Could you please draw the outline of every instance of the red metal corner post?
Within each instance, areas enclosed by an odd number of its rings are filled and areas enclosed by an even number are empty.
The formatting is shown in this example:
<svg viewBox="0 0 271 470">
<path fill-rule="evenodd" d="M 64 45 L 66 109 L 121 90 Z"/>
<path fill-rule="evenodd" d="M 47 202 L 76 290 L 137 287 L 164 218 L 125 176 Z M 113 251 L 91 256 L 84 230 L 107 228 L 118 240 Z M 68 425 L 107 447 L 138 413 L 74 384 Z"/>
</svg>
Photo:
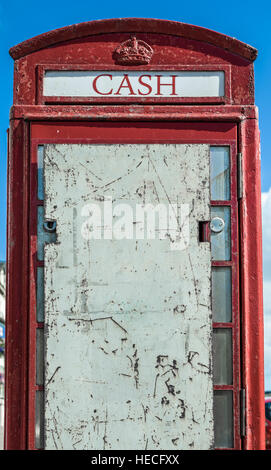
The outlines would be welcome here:
<svg viewBox="0 0 271 470">
<path fill-rule="evenodd" d="M 9 179 L 7 204 L 8 208 L 7 235 L 7 308 L 6 349 L 6 373 L 5 434 L 5 448 L 12 450 L 27 449 L 27 407 L 28 349 L 28 279 L 29 275 L 28 264 L 28 200 L 29 196 L 28 189 L 28 126 L 23 120 L 11 120 L 9 136 L 8 175 Z"/>
<path fill-rule="evenodd" d="M 240 202 L 241 241 L 240 245 L 241 263 L 241 301 L 242 307 L 243 383 L 246 390 L 246 429 L 245 448 L 252 450 L 265 449 L 265 422 L 264 399 L 264 355 L 263 332 L 263 304 L 262 281 L 262 234 L 261 201 L 260 156 L 260 147 L 258 123 L 258 119 L 248 119 L 241 122 L 240 127 L 240 147 L 243 157 L 243 197 Z"/>
</svg>

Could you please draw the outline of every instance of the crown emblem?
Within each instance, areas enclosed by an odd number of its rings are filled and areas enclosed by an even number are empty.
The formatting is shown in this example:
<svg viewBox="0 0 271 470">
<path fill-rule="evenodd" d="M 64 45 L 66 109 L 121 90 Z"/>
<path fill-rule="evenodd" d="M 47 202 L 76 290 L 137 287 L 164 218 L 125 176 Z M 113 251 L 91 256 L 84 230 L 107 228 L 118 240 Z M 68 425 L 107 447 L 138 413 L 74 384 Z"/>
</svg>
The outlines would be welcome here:
<svg viewBox="0 0 271 470">
<path fill-rule="evenodd" d="M 147 43 L 142 40 L 137 40 L 134 34 L 130 39 L 120 44 L 115 50 L 113 56 L 117 64 L 124 65 L 143 65 L 149 63 L 153 54 L 153 50 Z"/>
</svg>

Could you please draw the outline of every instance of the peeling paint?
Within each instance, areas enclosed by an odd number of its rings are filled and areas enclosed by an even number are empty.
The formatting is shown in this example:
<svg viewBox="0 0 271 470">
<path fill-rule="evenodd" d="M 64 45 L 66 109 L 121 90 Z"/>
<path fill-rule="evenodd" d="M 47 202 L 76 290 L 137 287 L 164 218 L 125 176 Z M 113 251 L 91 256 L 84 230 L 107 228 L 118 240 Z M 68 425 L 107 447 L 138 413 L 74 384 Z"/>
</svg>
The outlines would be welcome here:
<svg viewBox="0 0 271 470">
<path fill-rule="evenodd" d="M 45 246 L 45 449 L 208 449 L 213 445 L 211 314 L 210 297 L 210 245 L 198 241 L 198 221 L 209 220 L 210 193 L 209 188 L 209 145 L 159 144 L 82 145 L 47 144 L 45 148 L 44 167 L 45 189 L 45 218 L 57 222 L 57 242 Z M 102 201 L 109 191 L 114 201 L 131 204 L 146 203 L 189 204 L 190 239 L 187 248 L 181 251 L 171 251 L 169 239 L 139 240 L 85 240 L 81 235 L 81 207 L 87 202 Z"/>
</svg>

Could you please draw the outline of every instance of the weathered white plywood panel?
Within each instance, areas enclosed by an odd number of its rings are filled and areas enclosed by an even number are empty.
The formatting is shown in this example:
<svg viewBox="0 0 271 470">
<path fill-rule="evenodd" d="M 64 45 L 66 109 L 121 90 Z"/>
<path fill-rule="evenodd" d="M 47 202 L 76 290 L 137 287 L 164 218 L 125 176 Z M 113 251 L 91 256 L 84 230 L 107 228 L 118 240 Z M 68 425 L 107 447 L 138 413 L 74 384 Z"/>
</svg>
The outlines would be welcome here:
<svg viewBox="0 0 271 470">
<path fill-rule="evenodd" d="M 205 145 L 78 145 L 45 145 L 45 217 L 57 221 L 57 243 L 45 246 L 45 449 L 210 449 L 213 442 L 213 413 L 210 284 L 210 245 L 198 242 L 198 221 L 209 220 L 209 147 Z M 136 204 L 189 204 L 189 241 L 183 245 L 181 250 L 173 249 L 169 237 L 162 239 L 83 239 L 81 231 L 87 203 L 99 203 L 102 209 L 104 197 L 112 197 L 113 206 L 123 202 L 135 209 Z M 138 222 L 133 215 L 134 226 Z M 188 227 L 183 220 L 182 228 Z"/>
</svg>

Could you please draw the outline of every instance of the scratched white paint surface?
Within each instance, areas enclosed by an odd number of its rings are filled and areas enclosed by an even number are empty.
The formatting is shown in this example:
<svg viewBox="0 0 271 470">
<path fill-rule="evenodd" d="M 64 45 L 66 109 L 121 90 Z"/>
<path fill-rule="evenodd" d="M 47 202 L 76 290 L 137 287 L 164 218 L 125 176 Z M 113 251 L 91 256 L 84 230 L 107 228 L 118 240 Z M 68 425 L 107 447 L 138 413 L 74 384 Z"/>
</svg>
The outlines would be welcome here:
<svg viewBox="0 0 271 470">
<path fill-rule="evenodd" d="M 45 159 L 44 166 L 46 217 L 57 221 L 57 243 L 45 246 L 45 449 L 210 449 L 213 444 L 213 412 L 210 283 L 210 245 L 198 242 L 198 221 L 209 220 L 209 145 L 78 145 L 45 145 Z M 190 208 L 189 226 L 190 238 L 188 246 L 182 251 L 170 250 L 170 240 L 85 240 L 81 235 L 81 227 L 86 218 L 81 216 L 81 208 L 87 203 L 101 201 L 104 196 L 111 196 L 115 202 L 136 203 L 188 203 Z"/>
</svg>

